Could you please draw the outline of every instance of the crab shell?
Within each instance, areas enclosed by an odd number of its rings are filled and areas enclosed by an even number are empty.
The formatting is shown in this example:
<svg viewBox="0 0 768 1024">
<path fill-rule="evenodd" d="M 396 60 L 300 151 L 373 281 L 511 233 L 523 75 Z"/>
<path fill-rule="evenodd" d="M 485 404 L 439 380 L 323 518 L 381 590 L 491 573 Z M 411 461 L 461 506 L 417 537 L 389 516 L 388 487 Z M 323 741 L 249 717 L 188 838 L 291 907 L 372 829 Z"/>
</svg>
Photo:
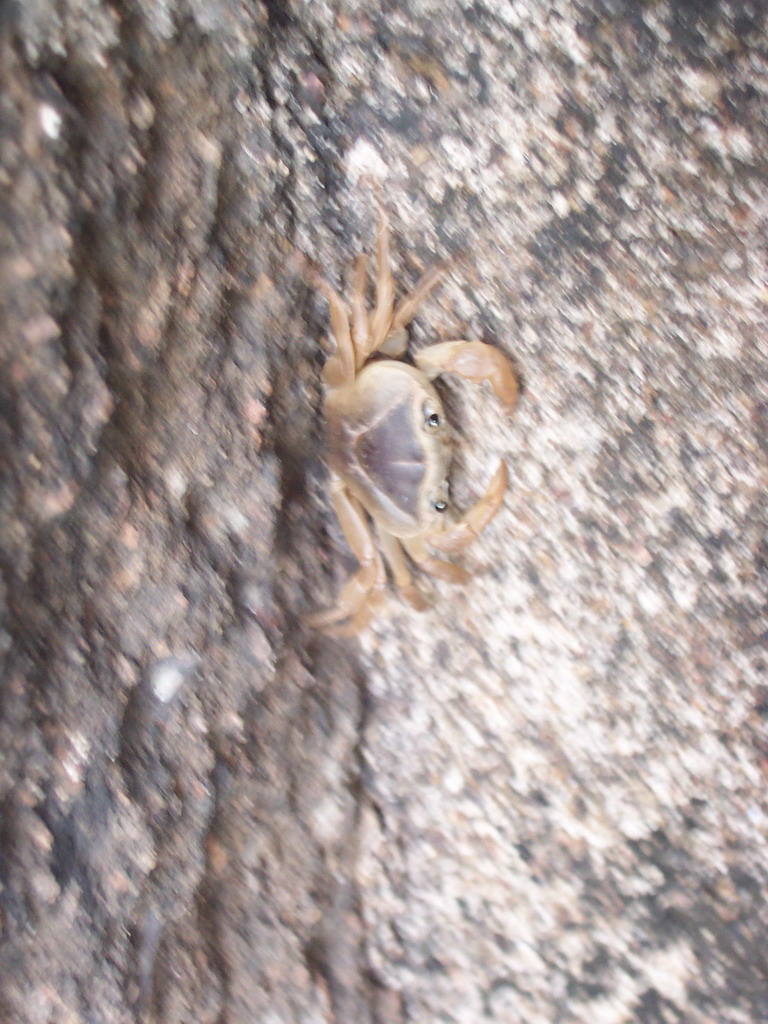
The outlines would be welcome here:
<svg viewBox="0 0 768 1024">
<path fill-rule="evenodd" d="M 447 475 L 449 452 L 442 404 L 436 390 L 422 371 L 403 362 L 383 360 L 367 364 L 353 382 L 328 392 L 325 408 L 329 464 L 376 522 L 388 533 L 402 539 L 414 538 L 440 529 L 442 515 L 447 505 Z"/>
</svg>

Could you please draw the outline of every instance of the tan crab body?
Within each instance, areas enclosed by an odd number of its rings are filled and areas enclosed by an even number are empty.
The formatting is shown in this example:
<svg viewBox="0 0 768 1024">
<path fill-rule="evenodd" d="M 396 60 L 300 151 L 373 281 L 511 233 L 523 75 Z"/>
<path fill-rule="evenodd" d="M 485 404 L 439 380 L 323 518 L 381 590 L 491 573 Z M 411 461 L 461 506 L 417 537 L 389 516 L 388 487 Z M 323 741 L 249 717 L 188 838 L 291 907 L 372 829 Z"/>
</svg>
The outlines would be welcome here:
<svg viewBox="0 0 768 1024">
<path fill-rule="evenodd" d="M 437 392 L 420 371 L 402 362 L 384 360 L 367 364 L 352 383 L 329 391 L 325 406 L 329 467 L 341 477 L 368 514 L 396 538 L 414 538 L 425 533 L 425 522 L 432 518 L 437 530 L 441 513 L 434 507 L 444 508 L 447 498 L 446 488 L 447 460 L 442 406 Z"/>
<path fill-rule="evenodd" d="M 491 520 L 501 506 L 508 476 L 502 462 L 483 497 L 458 522 L 447 524 L 448 493 L 447 476 L 449 456 L 443 407 L 430 379 L 446 371 L 477 382 L 488 382 L 507 409 L 516 404 L 518 381 L 508 360 L 497 348 L 475 341 L 450 341 L 430 346 L 414 354 L 415 366 L 391 357 L 403 355 L 407 346 L 406 325 L 442 276 L 442 270 L 427 272 L 411 294 L 395 308 L 387 221 L 380 207 L 378 224 L 376 302 L 370 314 L 365 307 L 366 258 L 358 258 L 350 310 L 325 280 L 317 283 L 328 299 L 336 350 L 326 363 L 323 374 L 326 387 L 325 410 L 331 495 L 340 524 L 360 567 L 346 582 L 334 607 L 311 617 L 311 623 L 337 635 L 356 633 L 368 623 L 381 602 L 386 584 L 385 561 L 396 585 L 415 608 L 425 608 L 427 601 L 412 581 L 408 558 L 437 577 L 459 583 L 469 578 L 465 569 L 433 556 L 430 551 L 455 552 L 463 550 Z"/>
</svg>

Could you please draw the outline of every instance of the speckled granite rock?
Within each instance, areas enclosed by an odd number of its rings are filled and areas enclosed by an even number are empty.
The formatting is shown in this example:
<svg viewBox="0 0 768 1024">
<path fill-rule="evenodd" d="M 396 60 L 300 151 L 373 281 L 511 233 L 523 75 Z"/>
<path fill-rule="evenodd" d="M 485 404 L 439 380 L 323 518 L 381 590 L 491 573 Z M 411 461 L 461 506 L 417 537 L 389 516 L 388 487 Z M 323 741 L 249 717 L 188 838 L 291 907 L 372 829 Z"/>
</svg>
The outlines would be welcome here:
<svg viewBox="0 0 768 1024">
<path fill-rule="evenodd" d="M 150 2 L 34 2 L 18 4 L 2 25 L 2 356 L 4 485 L 0 497 L 4 656 L 0 776 L 0 1017 L 22 1024 L 143 1021 L 284 1024 L 552 1023 L 737 1024 L 768 1019 L 767 929 L 766 428 L 768 421 L 768 47 L 761 3 L 499 0 L 482 3 Z M 354 253 L 372 241 L 371 178 L 382 183 L 404 288 L 435 260 L 456 255 L 455 270 L 413 325 L 412 342 L 476 335 L 513 356 L 525 385 L 518 412 L 508 420 L 487 392 L 458 384 L 445 390 L 461 444 L 452 489 L 461 508 L 483 489 L 500 455 L 514 476 L 503 510 L 466 559 L 478 575 L 464 590 L 436 584 L 432 609 L 420 616 L 393 597 L 371 631 L 352 643 L 327 640 L 303 628 L 302 613 L 329 600 L 350 565 L 324 490 L 318 371 L 328 312 L 305 282 L 309 260 L 339 283 Z"/>
</svg>

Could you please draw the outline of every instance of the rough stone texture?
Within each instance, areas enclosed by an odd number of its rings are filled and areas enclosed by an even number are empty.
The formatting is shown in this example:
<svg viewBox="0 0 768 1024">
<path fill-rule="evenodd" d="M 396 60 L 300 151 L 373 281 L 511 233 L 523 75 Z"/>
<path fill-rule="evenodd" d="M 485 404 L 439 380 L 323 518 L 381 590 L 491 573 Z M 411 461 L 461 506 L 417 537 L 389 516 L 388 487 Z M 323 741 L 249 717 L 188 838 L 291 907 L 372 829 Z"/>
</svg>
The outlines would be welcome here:
<svg viewBox="0 0 768 1024">
<path fill-rule="evenodd" d="M 545 1023 L 738 1024 L 768 1019 L 765 611 L 768 262 L 768 47 L 761 3 L 594 0 L 378 3 L 30 0 L 2 9 L 0 164 L 2 679 L 0 721 L 0 1020 L 23 1024 L 251 1024 Z M 395 599 L 360 642 L 333 642 L 304 628 L 301 614 L 331 599 L 350 564 L 324 492 L 319 374 L 328 311 L 307 283 L 310 261 L 336 282 L 373 232 L 369 180 L 379 180 L 396 231 L 396 260 L 404 287 L 434 260 L 454 254 L 457 268 L 414 325 L 411 341 L 477 335 L 514 357 L 526 387 L 517 415 L 507 421 L 487 391 L 456 385 L 445 392 L 462 437 L 453 490 L 459 507 L 481 492 L 500 454 L 515 477 L 501 513 L 467 558 L 479 574 L 465 590 L 436 584 L 433 609 L 420 616 Z"/>
</svg>

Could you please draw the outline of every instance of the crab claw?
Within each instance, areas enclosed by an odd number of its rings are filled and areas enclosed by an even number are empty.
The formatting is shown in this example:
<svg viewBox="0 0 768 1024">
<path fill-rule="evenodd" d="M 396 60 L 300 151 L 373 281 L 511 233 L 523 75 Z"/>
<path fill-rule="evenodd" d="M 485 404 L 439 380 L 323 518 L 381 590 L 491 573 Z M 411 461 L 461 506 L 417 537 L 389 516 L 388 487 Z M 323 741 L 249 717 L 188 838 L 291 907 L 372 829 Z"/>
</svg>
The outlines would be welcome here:
<svg viewBox="0 0 768 1024">
<path fill-rule="evenodd" d="M 502 461 L 493 477 L 484 496 L 457 522 L 440 533 L 430 535 L 428 539 L 429 545 L 443 552 L 452 553 L 460 552 L 480 534 L 500 509 L 505 491 L 508 485 L 508 472 L 506 466 Z"/>
<path fill-rule="evenodd" d="M 435 344 L 415 353 L 414 358 L 418 367 L 431 379 L 444 372 L 454 373 L 475 383 L 488 382 L 506 409 L 511 410 L 516 404 L 519 391 L 519 383 L 511 364 L 505 355 L 496 347 L 477 341 L 458 340 Z"/>
</svg>

